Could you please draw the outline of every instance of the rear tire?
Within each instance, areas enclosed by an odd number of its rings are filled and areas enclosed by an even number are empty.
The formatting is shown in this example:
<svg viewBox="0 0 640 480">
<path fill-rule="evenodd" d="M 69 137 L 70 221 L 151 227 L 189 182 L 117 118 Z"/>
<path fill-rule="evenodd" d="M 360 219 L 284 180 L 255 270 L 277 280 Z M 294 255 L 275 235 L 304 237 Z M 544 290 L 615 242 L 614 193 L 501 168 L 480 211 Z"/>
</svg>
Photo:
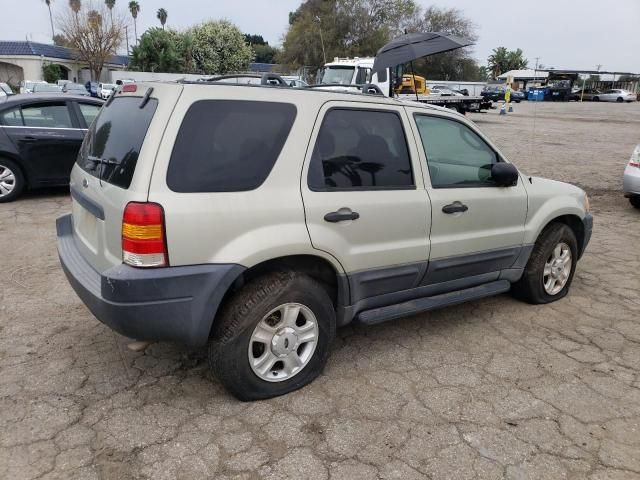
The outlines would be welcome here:
<svg viewBox="0 0 640 480">
<path fill-rule="evenodd" d="M 600 100 L 599 97 L 596 96 L 595 98 L 594 96 L 592 101 L 597 102 L 601 101 Z"/>
<path fill-rule="evenodd" d="M 323 286 L 308 276 L 291 271 L 268 274 L 251 281 L 229 300 L 215 321 L 209 348 L 209 364 L 212 371 L 231 394 L 243 401 L 265 399 L 289 393 L 310 383 L 321 373 L 327 360 L 330 346 L 335 336 L 336 324 L 334 305 Z"/>
<path fill-rule="evenodd" d="M 512 290 L 515 297 L 532 304 L 544 304 L 556 301 L 567 295 L 572 282 L 578 257 L 578 250 L 577 241 L 574 233 L 567 225 L 560 223 L 552 223 L 545 228 L 538 238 L 521 279 L 513 285 Z M 567 257 L 571 265 L 567 265 Z"/>
<path fill-rule="evenodd" d="M 0 203 L 9 202 L 14 200 L 23 192 L 25 185 L 25 179 L 19 166 L 14 162 L 8 159 L 0 157 Z"/>
<path fill-rule="evenodd" d="M 640 196 L 636 195 L 630 197 L 629 200 L 632 206 L 638 209 L 640 209 Z"/>
</svg>

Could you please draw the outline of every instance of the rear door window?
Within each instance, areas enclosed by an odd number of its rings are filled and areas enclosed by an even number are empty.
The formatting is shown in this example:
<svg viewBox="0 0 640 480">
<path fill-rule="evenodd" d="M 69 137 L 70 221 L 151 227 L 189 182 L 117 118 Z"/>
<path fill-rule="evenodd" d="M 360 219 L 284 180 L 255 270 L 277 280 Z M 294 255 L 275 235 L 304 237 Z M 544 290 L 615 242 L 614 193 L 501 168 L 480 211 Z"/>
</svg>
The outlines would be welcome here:
<svg viewBox="0 0 640 480">
<path fill-rule="evenodd" d="M 182 193 L 248 191 L 259 187 L 269 175 L 287 139 L 296 116 L 296 106 L 286 103 L 225 100 L 203 100 L 194 103 L 187 112 L 178 133 L 168 168 L 167 183 L 171 190 Z"/>
<path fill-rule="evenodd" d="M 397 113 L 388 111 L 345 109 L 332 109 L 325 115 L 312 156 L 308 177 L 308 184 L 311 190 L 318 191 L 372 189 L 392 189 L 413 188 L 414 184 L 410 158 L 405 135 L 400 117 Z"/>
<path fill-rule="evenodd" d="M 65 102 L 50 104 L 30 105 L 22 107 L 22 114 L 24 125 L 28 127 L 51 128 L 74 128 L 71 118 L 69 110 Z"/>
<path fill-rule="evenodd" d="M 82 169 L 104 181 L 125 189 L 129 187 L 146 134 L 158 104 L 157 99 L 149 99 L 143 108 L 139 108 L 141 104 L 141 97 L 118 97 L 102 109 L 89 129 L 78 158 L 78 164 Z"/>
</svg>

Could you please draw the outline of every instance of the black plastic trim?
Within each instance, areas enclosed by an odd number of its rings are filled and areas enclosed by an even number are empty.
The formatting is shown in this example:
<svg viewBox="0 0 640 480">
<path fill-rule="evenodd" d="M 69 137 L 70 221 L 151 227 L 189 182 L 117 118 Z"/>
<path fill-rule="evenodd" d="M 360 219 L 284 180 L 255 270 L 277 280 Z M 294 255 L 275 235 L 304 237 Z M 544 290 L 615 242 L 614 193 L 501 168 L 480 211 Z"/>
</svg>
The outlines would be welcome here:
<svg viewBox="0 0 640 480">
<path fill-rule="evenodd" d="M 518 258 L 522 250 L 522 246 L 516 246 L 458 256 L 443 258 L 430 261 L 428 269 L 420 285 L 427 285 L 444 282 L 460 278 L 498 271 L 512 267 Z"/>
<path fill-rule="evenodd" d="M 191 346 L 201 346 L 207 343 L 216 313 L 224 295 L 245 268 L 241 265 L 229 264 L 199 265 L 150 269 L 139 269 L 124 265 L 118 265 L 103 272 L 98 272 L 83 258 L 74 241 L 71 214 L 56 219 L 58 254 L 64 271 L 73 289 L 98 320 L 123 335 L 140 340 L 165 340 L 181 342 Z"/>
<path fill-rule="evenodd" d="M 71 197 L 97 218 L 101 220 L 105 220 L 105 216 L 103 207 L 80 191 L 75 187 L 71 185 L 70 190 Z"/>
<path fill-rule="evenodd" d="M 582 221 L 584 228 L 584 238 L 582 243 L 581 250 L 579 253 L 578 258 L 581 258 L 586 248 L 590 241 L 592 234 L 594 221 L 593 216 L 589 213 L 587 213 Z"/>
<path fill-rule="evenodd" d="M 351 299 L 354 304 L 365 298 L 378 296 L 410 289 L 416 286 L 421 276 L 426 269 L 428 261 L 411 264 L 399 265 L 390 267 L 378 268 L 352 273 L 348 275 L 351 288 Z"/>
</svg>

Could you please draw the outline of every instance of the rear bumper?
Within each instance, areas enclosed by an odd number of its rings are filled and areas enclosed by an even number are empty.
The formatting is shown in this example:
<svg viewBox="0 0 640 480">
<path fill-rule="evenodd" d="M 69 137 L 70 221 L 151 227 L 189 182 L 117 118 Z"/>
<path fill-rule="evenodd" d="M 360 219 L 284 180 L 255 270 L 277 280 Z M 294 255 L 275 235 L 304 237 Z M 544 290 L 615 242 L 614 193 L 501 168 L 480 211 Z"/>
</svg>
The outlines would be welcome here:
<svg viewBox="0 0 640 480">
<path fill-rule="evenodd" d="M 64 271 L 73 289 L 97 319 L 114 330 L 128 337 L 141 340 L 171 340 L 194 346 L 201 346 L 207 342 L 212 323 L 224 294 L 245 268 L 234 264 L 201 265 L 152 269 L 139 269 L 124 265 L 118 265 L 99 274 L 82 256 L 75 243 L 71 214 L 57 219 L 57 242 L 59 258 Z"/>
<path fill-rule="evenodd" d="M 593 229 L 593 216 L 587 212 L 583 220 L 584 234 L 584 239 L 581 250 L 579 253 L 579 257 L 583 257 L 582 256 L 591 238 Z"/>
</svg>

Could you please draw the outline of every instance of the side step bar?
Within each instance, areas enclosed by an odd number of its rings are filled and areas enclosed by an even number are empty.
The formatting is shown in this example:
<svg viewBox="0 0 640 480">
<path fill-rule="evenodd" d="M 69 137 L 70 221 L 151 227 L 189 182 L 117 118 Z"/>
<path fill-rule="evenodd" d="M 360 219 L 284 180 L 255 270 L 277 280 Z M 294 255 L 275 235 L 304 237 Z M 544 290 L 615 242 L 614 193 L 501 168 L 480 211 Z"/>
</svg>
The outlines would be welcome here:
<svg viewBox="0 0 640 480">
<path fill-rule="evenodd" d="M 511 287 L 511 283 L 507 280 L 497 280 L 486 284 L 458 291 L 428 297 L 420 298 L 393 305 L 362 311 L 356 317 L 356 321 L 363 324 L 372 325 L 419 313 L 433 310 L 448 306 L 499 294 L 509 291 Z"/>
</svg>

